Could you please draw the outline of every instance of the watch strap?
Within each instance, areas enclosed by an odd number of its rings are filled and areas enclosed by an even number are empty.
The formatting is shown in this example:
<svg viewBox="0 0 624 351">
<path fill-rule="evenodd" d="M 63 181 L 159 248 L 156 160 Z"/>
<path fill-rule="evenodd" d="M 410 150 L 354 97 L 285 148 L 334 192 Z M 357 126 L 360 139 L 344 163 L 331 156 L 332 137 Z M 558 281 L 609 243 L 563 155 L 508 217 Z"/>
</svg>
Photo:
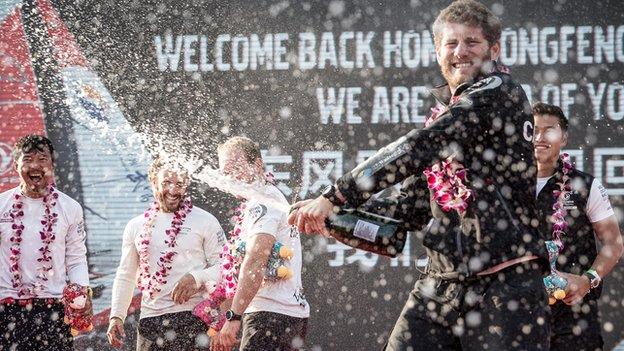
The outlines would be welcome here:
<svg viewBox="0 0 624 351">
<path fill-rule="evenodd" d="M 226 320 L 230 321 L 241 320 L 242 320 L 242 315 L 236 314 L 233 310 L 229 309 L 231 310 L 226 311 L 225 317 L 226 315 Z"/>
<path fill-rule="evenodd" d="M 590 282 L 590 288 L 593 289 L 599 286 L 601 282 L 601 278 L 598 274 L 596 270 L 593 268 L 588 269 L 584 274 L 589 278 Z"/>
<path fill-rule="evenodd" d="M 329 200 L 332 204 L 336 206 L 340 206 L 342 205 L 342 201 L 336 196 L 336 189 L 334 185 L 330 185 L 323 191 L 322 196 Z"/>
</svg>

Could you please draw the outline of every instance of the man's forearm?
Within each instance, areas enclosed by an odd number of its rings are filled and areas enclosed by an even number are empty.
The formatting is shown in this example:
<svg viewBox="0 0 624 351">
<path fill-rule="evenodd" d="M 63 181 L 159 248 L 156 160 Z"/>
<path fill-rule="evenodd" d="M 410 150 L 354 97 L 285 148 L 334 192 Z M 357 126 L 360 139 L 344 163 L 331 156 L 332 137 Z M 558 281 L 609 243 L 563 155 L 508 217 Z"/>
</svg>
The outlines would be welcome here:
<svg viewBox="0 0 624 351">
<path fill-rule="evenodd" d="M 231 309 L 237 314 L 243 314 L 247 307 L 258 291 L 264 278 L 264 268 L 266 263 L 266 259 L 263 265 L 260 261 L 262 260 L 254 259 L 254 257 L 246 256 L 241 266 L 238 285 L 232 304 Z"/>
<path fill-rule="evenodd" d="M 619 260 L 622 255 L 622 245 L 612 244 L 610 245 L 603 245 L 592 265 L 600 277 L 603 278 L 610 273 L 613 268 L 617 264 Z"/>
<path fill-rule="evenodd" d="M 623 253 L 624 249 L 622 237 L 617 219 L 613 215 L 605 219 L 592 224 L 595 234 L 602 246 L 597 256 L 592 265 L 600 277 L 604 278 L 613 268 L 617 264 Z"/>
</svg>

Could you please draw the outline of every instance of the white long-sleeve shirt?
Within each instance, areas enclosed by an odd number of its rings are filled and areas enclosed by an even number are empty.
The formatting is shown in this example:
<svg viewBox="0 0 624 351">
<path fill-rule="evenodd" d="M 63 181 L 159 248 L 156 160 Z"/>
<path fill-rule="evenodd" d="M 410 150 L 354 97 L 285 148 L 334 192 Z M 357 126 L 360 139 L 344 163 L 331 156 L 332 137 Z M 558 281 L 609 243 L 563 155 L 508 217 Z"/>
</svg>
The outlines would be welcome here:
<svg viewBox="0 0 624 351">
<path fill-rule="evenodd" d="M 86 255 L 87 251 L 85 243 L 86 235 L 84 230 L 83 211 L 79 203 L 60 191 L 56 190 L 59 196 L 52 211 L 58 214 L 58 220 L 53 227 L 55 238 L 49 247 L 52 260 L 52 269 L 47 273 L 48 281 L 43 282 L 43 291 L 33 298 L 60 298 L 67 281 L 85 286 L 89 285 L 88 269 Z M 39 232 L 43 229 L 41 222 L 45 209 L 43 198 L 30 198 L 22 195 L 23 210 L 24 214 L 21 221 L 24 226 L 20 248 L 21 252 L 19 263 L 21 275 L 21 281 L 24 287 L 28 287 L 37 282 L 37 269 L 41 264 L 36 260 L 41 257 L 39 250 L 43 245 Z M 12 274 L 10 270 L 10 249 L 12 245 L 10 240 L 13 234 L 10 212 L 15 201 L 13 195 L 21 191 L 19 187 L 3 192 L 0 196 L 0 298 L 27 298 L 32 296 L 18 297 L 18 289 L 12 288 Z"/>
<path fill-rule="evenodd" d="M 225 242 L 225 237 L 222 229 L 217 219 L 209 213 L 197 207 L 193 207 L 181 226 L 181 230 L 176 239 L 176 245 L 173 250 L 177 252 L 173 259 L 166 284 L 157 286 L 161 289 L 150 300 L 148 291 L 142 292 L 141 311 L 141 318 L 158 316 L 165 314 L 192 310 L 202 299 L 201 293 L 196 294 L 183 304 L 176 304 L 171 296 L 175 283 L 187 273 L 192 274 L 198 286 L 205 284 L 216 284 L 220 267 L 219 255 Z M 129 221 L 124 231 L 120 264 L 117 270 L 113 285 L 112 296 L 111 317 L 118 317 L 124 321 L 131 302 L 139 271 L 139 240 L 146 218 L 142 214 Z M 173 213 L 157 212 L 148 251 L 150 266 L 150 274 L 154 274 L 158 268 L 157 263 L 163 252 L 169 250 L 165 243 L 166 236 L 165 231 L 171 227 Z"/>
</svg>

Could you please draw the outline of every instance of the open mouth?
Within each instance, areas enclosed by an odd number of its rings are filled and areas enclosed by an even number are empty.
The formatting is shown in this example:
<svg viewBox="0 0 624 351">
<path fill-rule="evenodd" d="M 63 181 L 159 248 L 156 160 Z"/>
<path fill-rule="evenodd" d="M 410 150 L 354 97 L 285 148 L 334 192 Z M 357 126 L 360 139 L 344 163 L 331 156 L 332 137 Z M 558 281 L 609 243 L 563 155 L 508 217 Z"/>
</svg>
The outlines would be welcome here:
<svg viewBox="0 0 624 351">
<path fill-rule="evenodd" d="M 458 63 L 453 63 L 452 66 L 455 69 L 459 69 L 468 68 L 472 66 L 473 65 L 472 62 L 460 62 Z"/>
<path fill-rule="evenodd" d="M 42 183 L 44 178 L 44 174 L 41 172 L 30 172 L 31 173 L 28 173 L 29 178 L 33 184 L 40 184 Z"/>
<path fill-rule="evenodd" d="M 175 196 L 167 194 L 167 195 L 164 196 L 164 199 L 169 202 L 175 202 L 180 200 L 180 198 L 179 196 Z"/>
<path fill-rule="evenodd" d="M 536 144 L 535 146 L 534 144 L 534 149 L 537 150 L 546 150 L 551 148 L 551 145 L 547 144 Z"/>
</svg>

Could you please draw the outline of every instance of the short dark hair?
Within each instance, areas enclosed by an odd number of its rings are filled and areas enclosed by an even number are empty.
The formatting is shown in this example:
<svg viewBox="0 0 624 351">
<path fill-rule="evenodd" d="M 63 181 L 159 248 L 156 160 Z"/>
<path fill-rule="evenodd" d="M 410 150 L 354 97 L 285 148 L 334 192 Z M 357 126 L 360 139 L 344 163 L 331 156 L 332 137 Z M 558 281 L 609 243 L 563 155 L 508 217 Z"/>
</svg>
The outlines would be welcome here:
<svg viewBox="0 0 624 351">
<path fill-rule="evenodd" d="M 440 44 L 442 27 L 446 23 L 454 23 L 461 24 L 473 27 L 481 27 L 484 36 L 490 45 L 490 46 L 500 41 L 502 28 L 502 24 L 500 18 L 494 14 L 491 10 L 481 3 L 473 0 L 459 0 L 452 3 L 441 11 L 434 22 L 432 27 L 435 44 L 437 48 Z"/>
<path fill-rule="evenodd" d="M 551 115 L 557 117 L 560 126 L 563 131 L 568 131 L 569 122 L 563 112 L 561 108 L 555 105 L 545 103 L 541 102 L 535 102 L 532 107 L 532 111 L 533 115 Z"/>
<path fill-rule="evenodd" d="M 41 135 L 35 134 L 30 134 L 22 137 L 15 143 L 14 147 L 13 154 L 15 161 L 16 161 L 25 154 L 33 152 L 45 152 L 46 146 L 51 155 L 53 162 L 54 160 L 54 148 L 52 142 L 46 137 Z"/>
</svg>

